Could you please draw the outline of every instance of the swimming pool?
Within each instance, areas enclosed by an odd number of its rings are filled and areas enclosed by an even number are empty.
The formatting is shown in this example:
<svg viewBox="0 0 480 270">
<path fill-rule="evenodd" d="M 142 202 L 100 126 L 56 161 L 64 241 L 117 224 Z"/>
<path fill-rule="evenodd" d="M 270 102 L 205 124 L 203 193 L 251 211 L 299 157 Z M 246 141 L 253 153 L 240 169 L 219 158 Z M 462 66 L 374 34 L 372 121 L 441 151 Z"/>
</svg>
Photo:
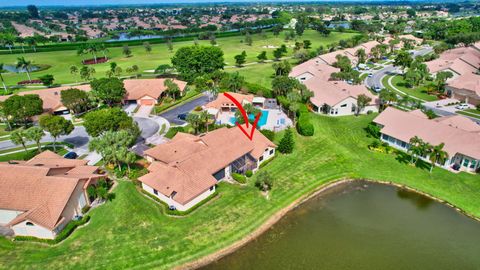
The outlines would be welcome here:
<svg viewBox="0 0 480 270">
<path fill-rule="evenodd" d="M 269 111 L 265 110 L 261 110 L 262 113 L 260 117 L 257 125 L 260 127 L 264 126 L 267 122 L 268 117 L 269 113 Z M 233 125 L 235 125 L 236 121 L 236 119 L 235 117 L 231 117 L 230 119 L 230 123 Z M 249 118 L 252 122 L 254 120 L 255 116 L 256 115 L 250 114 L 249 113 Z"/>
</svg>

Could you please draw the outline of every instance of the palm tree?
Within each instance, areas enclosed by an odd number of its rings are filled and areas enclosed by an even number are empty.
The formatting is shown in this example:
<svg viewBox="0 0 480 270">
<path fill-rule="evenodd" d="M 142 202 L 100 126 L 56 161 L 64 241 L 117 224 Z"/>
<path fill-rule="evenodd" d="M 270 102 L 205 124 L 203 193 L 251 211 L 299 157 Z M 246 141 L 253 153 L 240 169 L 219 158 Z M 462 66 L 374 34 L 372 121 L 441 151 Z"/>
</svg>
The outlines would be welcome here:
<svg viewBox="0 0 480 270">
<path fill-rule="evenodd" d="M 186 120 L 192 127 L 194 130 L 194 131 L 195 136 L 198 132 L 198 129 L 201 123 L 200 116 L 197 114 L 195 114 L 191 113 L 187 115 Z"/>
<path fill-rule="evenodd" d="M 387 105 L 389 105 L 397 100 L 397 96 L 393 91 L 386 89 L 382 89 L 380 92 L 379 97 L 381 101 L 381 105 L 383 110 L 386 106 Z"/>
<path fill-rule="evenodd" d="M 207 134 L 209 130 L 208 130 L 210 118 L 210 116 L 208 112 L 208 111 L 205 110 L 201 112 L 200 117 L 201 121 L 205 126 Z"/>
<path fill-rule="evenodd" d="M 361 48 L 357 50 L 355 54 L 357 56 L 358 60 L 358 64 L 363 63 L 365 63 L 367 55 L 366 54 L 365 50 L 362 48 Z"/>
<path fill-rule="evenodd" d="M 30 128 L 25 131 L 25 138 L 30 141 L 34 141 L 36 143 L 37 147 L 37 151 L 40 152 L 41 150 L 41 146 L 40 142 L 43 137 L 45 134 L 42 128 L 38 127 L 35 126 Z"/>
<path fill-rule="evenodd" d="M 6 70 L 3 69 L 4 65 L 3 63 L 0 63 L 0 79 L 3 85 L 3 87 L 5 91 L 6 92 L 7 92 L 7 88 L 3 77 L 2 73 L 6 73 Z"/>
<path fill-rule="evenodd" d="M 102 52 L 104 56 L 105 60 L 108 60 L 108 58 L 106 54 L 108 52 L 109 52 L 108 48 L 106 47 L 104 43 L 101 43 L 99 47 Z"/>
<path fill-rule="evenodd" d="M 432 173 L 433 167 L 434 169 L 436 163 L 443 164 L 444 164 L 447 159 L 448 161 L 449 156 L 447 152 L 443 150 L 444 144 L 445 143 L 441 143 L 441 144 L 432 147 L 430 153 L 429 159 L 431 162 L 430 173 Z"/>
<path fill-rule="evenodd" d="M 78 72 L 79 74 L 79 70 L 77 66 L 76 65 L 72 65 L 71 67 L 70 65 L 70 73 L 75 76 L 76 83 L 77 81 L 78 83 L 77 76 Z"/>
<path fill-rule="evenodd" d="M 418 137 L 419 136 L 415 136 L 411 138 L 409 142 L 410 146 L 408 150 L 411 154 L 411 159 L 410 163 L 413 164 L 414 162 L 414 160 L 417 155 L 421 155 L 421 150 L 420 145 L 423 144 L 423 140 Z"/>
<path fill-rule="evenodd" d="M 22 145 L 26 153 L 27 150 L 26 145 L 25 133 L 24 130 L 15 130 L 17 131 L 13 131 L 10 135 L 10 139 L 14 145 Z"/>
<path fill-rule="evenodd" d="M 94 58 L 94 62 L 97 63 L 97 55 L 96 55 L 98 51 L 99 47 L 97 44 L 93 43 L 90 44 L 86 46 L 86 50 L 87 52 L 92 54 Z"/>
<path fill-rule="evenodd" d="M 28 60 L 27 61 L 24 57 L 21 57 L 17 58 L 17 63 L 16 68 L 18 69 L 22 69 L 26 71 L 29 81 L 31 81 L 30 72 L 30 70 L 32 66 L 32 61 Z"/>
</svg>

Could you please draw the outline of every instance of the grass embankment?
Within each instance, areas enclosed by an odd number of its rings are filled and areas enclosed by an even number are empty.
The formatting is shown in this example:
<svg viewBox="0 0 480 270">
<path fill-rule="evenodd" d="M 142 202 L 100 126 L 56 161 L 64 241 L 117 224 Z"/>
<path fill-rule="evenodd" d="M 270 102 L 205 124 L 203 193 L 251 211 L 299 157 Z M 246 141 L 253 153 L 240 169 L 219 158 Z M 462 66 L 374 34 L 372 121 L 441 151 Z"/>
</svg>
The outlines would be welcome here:
<svg viewBox="0 0 480 270">
<path fill-rule="evenodd" d="M 37 145 L 27 145 L 27 151 L 25 151 L 23 147 L 19 147 L 10 149 L 2 150 L 0 152 L 0 162 L 7 162 L 11 160 L 27 160 L 33 157 L 37 154 Z M 70 146 L 61 142 L 57 144 L 56 149 L 56 153 L 62 156 L 64 155 L 69 151 L 65 148 Z M 54 151 L 53 144 L 51 143 L 42 143 L 41 150 L 49 150 Z M 19 151 L 14 153 L 10 153 L 10 152 Z M 5 154 L 9 153 L 11 154 Z"/>
<path fill-rule="evenodd" d="M 275 213 L 284 208 L 301 196 L 308 194 L 324 184 L 343 178 L 366 178 L 376 180 L 390 181 L 417 189 L 447 201 L 476 216 L 480 216 L 480 183 L 477 176 L 464 173 L 454 174 L 439 168 L 434 169 L 432 175 L 425 169 L 416 168 L 401 162 L 393 155 L 369 151 L 367 146 L 374 139 L 366 137 L 364 129 L 375 115 L 330 118 L 323 116 L 311 116 L 316 131 L 313 137 L 296 137 L 296 151 L 290 155 L 280 155 L 261 170 L 268 170 L 274 177 L 275 183 L 268 200 L 254 187 L 255 176 L 249 179 L 246 186 L 220 183 L 218 188 L 219 196 L 207 205 L 201 207 L 185 218 L 172 218 L 162 214 L 161 206 L 137 192 L 132 182 L 120 181 L 115 191 L 116 197 L 112 202 L 91 211 L 90 225 L 79 229 L 58 246 L 48 247 L 32 243 L 16 243 L 0 238 L 0 269 L 39 268 L 43 269 L 62 268 L 76 269 L 133 268 L 149 269 L 154 268 L 166 269 L 205 256 L 229 245 L 251 233 Z"/>
<path fill-rule="evenodd" d="M 433 101 L 438 100 L 438 96 L 428 94 L 426 90 L 426 86 L 422 85 L 416 88 L 411 88 L 407 87 L 403 78 L 401 75 L 397 75 L 391 76 L 392 75 L 387 75 L 382 79 L 382 83 L 386 88 L 391 90 L 401 95 L 405 95 L 395 90 L 397 89 L 408 95 L 412 97 L 415 97 L 424 101 Z M 391 84 L 390 86 L 389 80 L 392 76 L 393 77 L 391 80 Z M 396 89 L 395 89 L 391 86 L 393 85 Z"/>
<path fill-rule="evenodd" d="M 69 69 L 71 65 L 76 65 L 80 68 L 82 59 L 93 58 L 93 55 L 88 55 L 78 56 L 75 50 L 68 50 L 64 51 L 46 52 L 21 55 L 23 54 L 1 55 L 2 61 L 5 65 L 14 65 L 20 56 L 25 56 L 27 60 L 32 60 L 34 64 L 42 64 L 51 66 L 49 69 L 32 73 L 32 80 L 46 74 L 52 74 L 55 78 L 55 83 L 65 84 L 66 83 L 74 83 L 81 78 L 71 74 Z M 158 44 L 152 45 L 152 53 L 147 53 L 143 46 L 131 46 L 132 56 L 126 58 L 122 53 L 122 47 L 109 48 L 108 56 L 111 62 L 116 62 L 125 72 L 121 75 L 126 75 L 125 70 L 133 65 L 137 65 L 141 71 L 154 69 L 161 64 L 170 64 L 170 60 L 176 50 L 184 46 L 194 45 L 193 41 L 185 41 L 173 43 L 174 50 L 170 52 L 166 44 Z M 260 34 L 256 34 L 252 35 L 253 41 L 252 47 L 243 42 L 244 36 L 237 36 L 221 38 L 217 39 L 218 46 L 225 52 L 225 62 L 227 66 L 235 65 L 234 56 L 245 50 L 247 54 L 247 62 L 253 62 L 257 61 L 256 56 L 262 51 L 267 51 L 268 59 L 273 59 L 273 48 L 267 48 L 263 46 L 279 46 L 283 44 L 290 46 L 295 44 L 294 40 L 286 42 L 283 33 L 276 37 L 271 33 L 267 33 L 267 37 L 263 38 Z M 312 42 L 312 48 L 317 48 L 321 45 L 325 46 L 343 39 L 348 39 L 358 34 L 352 33 L 346 33 L 332 32 L 328 37 L 324 37 L 316 31 L 311 30 L 307 30 L 302 37 L 298 37 L 298 41 L 309 40 Z M 8 73 L 3 75 L 8 85 L 15 85 L 20 81 L 28 79 L 25 73 Z M 104 77 L 106 72 L 110 67 L 108 62 L 102 64 L 92 65 L 96 71 L 95 78 Z M 205 45 L 210 45 L 209 41 L 200 40 L 198 44 Z M 287 56 L 293 55 L 293 49 L 289 47 Z M 100 52 L 98 56 L 102 56 Z"/>
</svg>

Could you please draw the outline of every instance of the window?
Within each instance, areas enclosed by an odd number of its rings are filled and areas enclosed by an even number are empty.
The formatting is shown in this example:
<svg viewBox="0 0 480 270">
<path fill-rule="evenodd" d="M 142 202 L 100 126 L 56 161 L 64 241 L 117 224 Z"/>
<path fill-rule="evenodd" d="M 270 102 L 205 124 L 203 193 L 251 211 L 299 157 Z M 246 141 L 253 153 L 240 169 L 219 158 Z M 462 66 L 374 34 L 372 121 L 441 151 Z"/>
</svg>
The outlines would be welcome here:
<svg viewBox="0 0 480 270">
<path fill-rule="evenodd" d="M 268 148 L 266 148 L 265 151 L 266 153 L 268 150 Z"/>
<path fill-rule="evenodd" d="M 263 156 L 262 155 L 259 159 L 259 161 L 262 161 L 263 160 Z"/>
<path fill-rule="evenodd" d="M 270 154 L 271 156 L 274 152 L 273 148 L 271 151 L 270 149 Z"/>
<path fill-rule="evenodd" d="M 476 160 L 472 160 L 470 166 L 470 168 L 474 169 L 476 166 Z"/>
<path fill-rule="evenodd" d="M 153 189 L 154 194 L 157 195 L 158 195 L 158 191 L 155 189 Z"/>
<path fill-rule="evenodd" d="M 211 186 L 210 189 L 210 191 L 213 191 L 214 190 L 214 186 Z"/>
<path fill-rule="evenodd" d="M 29 226 L 33 226 L 35 225 L 31 222 L 26 222 L 26 225 Z"/>
<path fill-rule="evenodd" d="M 464 167 L 468 167 L 469 161 L 469 160 L 465 158 L 463 161 L 463 165 Z"/>
<path fill-rule="evenodd" d="M 347 104 L 343 104 L 339 107 L 343 107 L 342 108 L 347 106 Z"/>
</svg>

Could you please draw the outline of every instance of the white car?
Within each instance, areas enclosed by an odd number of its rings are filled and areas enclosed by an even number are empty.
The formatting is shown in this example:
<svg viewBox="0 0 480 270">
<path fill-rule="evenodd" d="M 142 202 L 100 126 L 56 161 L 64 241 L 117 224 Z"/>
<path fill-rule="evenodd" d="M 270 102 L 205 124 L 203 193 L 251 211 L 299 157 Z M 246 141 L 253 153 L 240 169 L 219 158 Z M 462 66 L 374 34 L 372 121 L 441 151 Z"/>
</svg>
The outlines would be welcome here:
<svg viewBox="0 0 480 270">
<path fill-rule="evenodd" d="M 369 72 L 368 77 L 373 77 L 373 75 L 374 74 L 370 73 Z"/>
<path fill-rule="evenodd" d="M 462 110 L 467 109 L 471 107 L 467 104 L 465 103 L 461 103 L 463 104 L 460 104 L 454 107 L 457 108 L 455 109 Z"/>
</svg>

